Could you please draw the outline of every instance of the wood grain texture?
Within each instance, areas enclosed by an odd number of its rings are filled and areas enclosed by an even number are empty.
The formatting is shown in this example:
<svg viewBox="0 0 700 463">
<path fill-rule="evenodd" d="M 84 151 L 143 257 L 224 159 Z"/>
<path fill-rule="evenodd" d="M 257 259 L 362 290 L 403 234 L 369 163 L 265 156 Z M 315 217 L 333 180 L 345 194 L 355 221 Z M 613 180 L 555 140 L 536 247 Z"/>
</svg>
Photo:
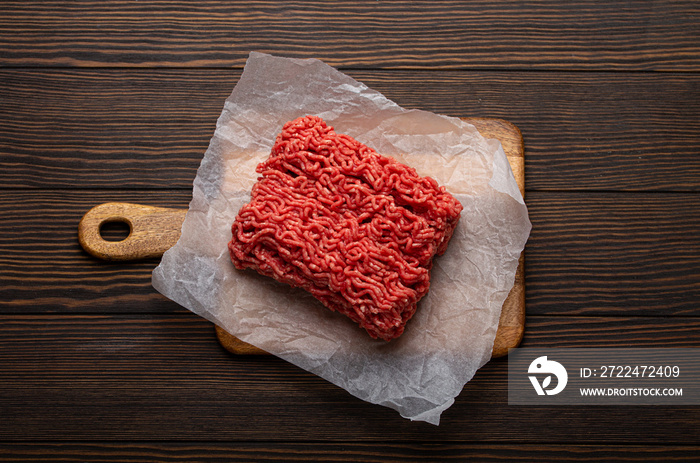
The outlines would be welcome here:
<svg viewBox="0 0 700 463">
<path fill-rule="evenodd" d="M 191 314 L 161 316 L 147 315 L 112 316 L 84 315 L 0 315 L 0 365 L 4 375 L 0 387 L 0 408 L 8 419 L 0 421 L 0 442 L 141 440 L 147 435 L 149 441 L 268 442 L 312 441 L 317 442 L 374 442 L 538 444 L 565 440 L 569 444 L 629 444 L 700 445 L 696 407 L 598 407 L 593 414 L 590 407 L 537 407 L 519 407 L 507 405 L 507 359 L 496 359 L 478 371 L 443 417 L 440 427 L 407 421 L 391 410 L 360 401 L 330 383 L 274 357 L 231 356 L 214 340 L 212 324 Z M 700 318 L 669 317 L 661 319 L 637 317 L 604 318 L 586 317 L 529 317 L 525 341 L 531 347 L 556 345 L 573 347 L 654 346 L 696 347 L 700 332 Z M 635 422 L 636 426 L 619 426 L 624 422 Z"/>
<path fill-rule="evenodd" d="M 589 315 L 699 316 L 700 270 L 697 258 L 700 254 L 699 218 L 700 200 L 696 194 L 537 192 L 528 192 L 526 198 L 533 227 L 526 249 L 527 313 L 549 315 L 584 314 Z M 25 190 L 20 191 L 0 191 L 0 290 L 0 313 L 122 313 L 135 312 L 148 313 L 179 312 L 183 309 L 156 293 L 151 286 L 151 271 L 158 263 L 158 259 L 124 264 L 112 264 L 96 260 L 79 246 L 76 224 L 93 205 L 111 201 L 133 202 L 163 207 L 186 208 L 191 198 L 191 191 L 143 190 L 122 191 L 114 190 Z"/>
<path fill-rule="evenodd" d="M 638 462 L 647 462 L 651 459 L 661 462 L 696 462 L 700 446 L 661 445 L 651 448 L 639 445 L 605 445 L 519 444 L 495 444 L 396 442 L 345 442 L 341 443 L 295 442 L 240 443 L 222 442 L 211 443 L 203 442 L 107 442 L 71 441 L 59 443 L 40 441 L 31 443 L 18 443 L 0 444 L 0 461 L 19 463 L 27 461 L 79 461 L 87 459 L 103 462 L 117 462 L 146 461 L 199 463 L 224 461 L 235 462 L 276 462 L 295 463 L 345 460 L 360 463 L 377 463 L 464 461 L 495 462 L 525 460 L 546 463 L 605 461 Z"/>
<path fill-rule="evenodd" d="M 700 242 L 698 222 L 700 178 L 700 6 L 692 0 L 643 2 L 553 1 L 324 2 L 112 1 L 0 2 L 0 417 L 0 461 L 506 461 L 698 461 L 700 426 L 697 407 L 516 407 L 507 405 L 507 360 L 495 358 L 477 373 L 443 417 L 440 427 L 403 420 L 393 411 L 359 401 L 333 385 L 273 357 L 230 356 L 216 341 L 211 324 L 155 293 L 149 282 L 158 259 L 118 264 L 97 261 L 79 247 L 76 225 L 88 208 L 106 201 L 126 201 L 163 207 L 187 208 L 196 171 L 224 103 L 237 81 L 249 50 L 324 60 L 404 106 L 451 115 L 506 119 L 522 129 L 527 155 L 527 201 L 534 228 L 526 250 L 527 324 L 523 347 L 697 347 L 700 336 Z"/>
<path fill-rule="evenodd" d="M 606 314 L 635 313 L 659 316 L 699 315 L 698 304 L 693 302 L 700 297 L 700 195 L 650 194 L 613 195 L 600 193 L 579 194 L 567 192 L 558 194 L 532 193 L 528 195 L 529 216 L 533 224 L 533 231 L 526 247 L 526 265 L 529 311 L 534 314 Z"/>
<path fill-rule="evenodd" d="M 151 272 L 159 261 L 154 259 L 131 263 L 106 263 L 96 259 L 83 250 L 79 243 L 77 227 L 84 214 L 95 205 L 114 200 L 134 200 L 160 207 L 187 207 L 192 192 L 169 191 L 126 193 L 113 190 L 97 191 L 73 191 L 67 190 L 15 192 L 4 190 L 0 195 L 0 312 L 32 312 L 38 310 L 44 312 L 110 312 L 134 311 L 147 313 L 184 310 L 155 292 L 150 284 Z"/>
<path fill-rule="evenodd" d="M 348 73 L 401 105 L 454 116 L 501 118 L 508 120 L 522 130 L 527 156 L 527 190 L 608 191 L 700 191 L 700 81 L 699 74 L 634 73 L 508 72 L 435 72 L 352 70 Z M 0 169 L 4 173 L 0 188 L 45 188 L 190 189 L 201 159 L 209 143 L 224 103 L 241 75 L 239 70 L 164 69 L 152 70 L 62 70 L 0 69 Z"/>
<path fill-rule="evenodd" d="M 409 68 L 572 69 L 663 70 L 700 71 L 700 12 L 695 1 L 669 1 L 643 2 L 632 5 L 622 1 L 599 2 L 584 0 L 575 3 L 553 2 L 385 2 L 363 1 L 326 3 L 321 1 L 289 2 L 253 1 L 243 3 L 209 1 L 197 2 L 159 1 L 3 2 L 0 11 L 0 66 L 180 67 L 241 67 L 251 50 L 296 57 L 318 57 L 337 67 Z"/>
</svg>

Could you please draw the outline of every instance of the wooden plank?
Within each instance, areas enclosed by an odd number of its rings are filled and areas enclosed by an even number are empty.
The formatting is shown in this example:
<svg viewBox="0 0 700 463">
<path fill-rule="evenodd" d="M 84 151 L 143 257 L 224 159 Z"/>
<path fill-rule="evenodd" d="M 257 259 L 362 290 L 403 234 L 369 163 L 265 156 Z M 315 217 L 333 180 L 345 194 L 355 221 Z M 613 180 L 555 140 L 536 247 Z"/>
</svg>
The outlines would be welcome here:
<svg viewBox="0 0 700 463">
<path fill-rule="evenodd" d="M 109 263 L 95 259 L 82 249 L 78 241 L 78 225 L 83 215 L 95 205 L 112 200 L 136 200 L 164 207 L 187 207 L 191 197 L 191 191 L 149 191 L 123 192 L 116 190 L 95 190 L 9 191 L 0 191 L 0 305 L 0 313 L 15 312 L 128 312 L 133 311 L 142 313 L 181 312 L 186 310 L 157 293 L 151 286 L 151 273 L 159 260 L 155 259 L 126 263 Z"/>
<path fill-rule="evenodd" d="M 533 229 L 526 248 L 527 314 L 582 314 L 616 316 L 621 315 L 700 316 L 700 270 L 697 258 L 700 254 L 699 220 L 700 200 L 697 194 L 531 192 L 526 197 Z M 82 216 L 95 205 L 110 201 L 133 202 L 157 206 L 187 208 L 192 191 L 144 190 L 123 191 L 113 190 L 37 190 L 0 191 L 0 291 L 0 313 L 48 313 L 55 312 L 150 313 L 179 312 L 183 309 L 156 293 L 151 286 L 151 272 L 159 260 L 119 264 L 98 261 L 83 251 L 78 242 L 77 227 Z"/>
<path fill-rule="evenodd" d="M 121 316 L 74 315 L 0 315 L 0 365 L 4 374 L 0 387 L 0 408 L 5 419 L 0 421 L 0 441 L 67 441 L 182 440 L 282 442 L 287 441 L 473 442 L 507 444 L 565 442 L 573 444 L 630 444 L 699 445 L 696 407 L 604 407 L 591 414 L 590 407 L 538 407 L 536 414 L 532 408 L 507 405 L 507 359 L 496 359 L 479 370 L 444 416 L 439 427 L 407 421 L 391 410 L 359 401 L 339 388 L 274 357 L 231 356 L 213 338 L 211 324 L 193 314 L 163 316 L 135 315 Z M 530 347 L 660 347 L 696 347 L 700 329 L 700 318 L 578 317 L 529 317 L 524 344 Z M 619 426 L 619 422 L 636 422 L 635 426 Z"/>
<path fill-rule="evenodd" d="M 696 74 L 637 73 L 457 72 L 367 71 L 350 70 L 351 75 L 407 108 L 418 108 L 454 116 L 504 118 L 519 127 L 523 134 L 527 154 L 528 190 L 700 191 L 700 98 L 700 76 Z M 0 169 L 3 173 L 2 188 L 49 188 L 190 189 L 198 166 L 208 145 L 224 101 L 236 84 L 241 71 L 200 69 L 156 70 L 45 70 L 0 69 Z"/>
<path fill-rule="evenodd" d="M 0 461 L 20 462 L 29 460 L 54 461 L 81 461 L 92 458 L 103 462 L 152 461 L 184 462 L 193 463 L 218 461 L 266 463 L 283 461 L 290 463 L 329 461 L 378 462 L 390 463 L 399 462 L 418 462 L 465 461 L 498 462 L 523 459 L 545 463 L 606 461 L 645 462 L 651 461 L 676 462 L 697 462 L 700 446 L 694 445 L 645 446 L 641 445 L 604 445 L 528 444 L 485 444 L 430 442 L 333 442 L 329 443 L 307 442 L 178 442 L 96 442 L 82 441 L 54 442 L 41 441 L 29 443 L 0 443 Z"/>
<path fill-rule="evenodd" d="M 629 195 L 593 193 L 562 193 L 555 195 L 531 192 L 528 196 L 529 215 L 534 227 L 526 248 L 527 263 L 528 311 L 533 314 L 613 314 L 632 313 L 663 316 L 698 314 L 698 304 L 691 301 L 700 299 L 700 195 L 638 194 Z"/>
<path fill-rule="evenodd" d="M 250 50 L 297 57 L 317 57 L 339 67 L 448 69 L 481 68 L 499 69 L 668 70 L 696 72 L 700 69 L 700 14 L 695 1 L 665 1 L 636 3 L 633 8 L 623 1 L 600 2 L 584 0 L 575 3 L 467 2 L 320 2 L 280 2 L 266 1 L 235 2 L 123 1 L 108 2 L 3 2 L 0 11 L 0 66 L 177 67 L 242 67 Z"/>
</svg>

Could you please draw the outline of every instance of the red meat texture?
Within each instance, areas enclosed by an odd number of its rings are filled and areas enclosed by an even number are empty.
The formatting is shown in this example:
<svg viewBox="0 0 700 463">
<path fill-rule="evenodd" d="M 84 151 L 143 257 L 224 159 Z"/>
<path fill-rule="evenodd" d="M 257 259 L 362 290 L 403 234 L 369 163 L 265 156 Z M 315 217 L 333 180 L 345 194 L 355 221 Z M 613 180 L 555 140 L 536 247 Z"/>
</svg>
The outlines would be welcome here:
<svg viewBox="0 0 700 463">
<path fill-rule="evenodd" d="M 233 224 L 229 250 L 233 264 L 239 269 L 249 268 L 284 283 L 305 289 L 330 309 L 346 315 L 367 331 L 371 337 L 390 340 L 402 335 L 407 321 L 415 314 L 418 301 L 427 293 L 430 285 L 430 272 L 434 256 L 444 253 L 459 219 L 462 205 L 432 178 L 419 176 L 414 169 L 385 156 L 346 135 L 338 134 L 319 117 L 307 116 L 286 123 L 277 138 L 269 158 L 256 167 L 260 176 L 252 189 L 251 202 L 241 208 Z"/>
</svg>

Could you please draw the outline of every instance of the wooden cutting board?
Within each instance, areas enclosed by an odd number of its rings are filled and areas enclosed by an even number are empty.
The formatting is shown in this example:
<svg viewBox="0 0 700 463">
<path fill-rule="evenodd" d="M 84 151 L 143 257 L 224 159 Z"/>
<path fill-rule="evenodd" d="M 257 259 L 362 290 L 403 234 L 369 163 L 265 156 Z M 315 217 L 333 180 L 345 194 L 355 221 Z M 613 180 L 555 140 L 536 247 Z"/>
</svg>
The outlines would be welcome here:
<svg viewBox="0 0 700 463">
<path fill-rule="evenodd" d="M 164 208 L 126 203 L 106 203 L 94 207 L 84 215 L 78 226 L 78 234 L 80 243 L 87 252 L 100 259 L 111 261 L 127 261 L 158 257 L 175 244 L 180 237 L 181 227 L 188 209 Z M 523 254 L 521 255 L 515 278 L 515 283 L 504 303 L 494 344 L 492 357 L 500 357 L 506 355 L 509 349 L 519 346 L 523 336 L 525 321 L 525 287 Z M 475 126 L 484 137 L 498 139 L 502 144 L 521 192 L 524 196 L 525 177 L 524 172 L 524 146 L 521 132 L 516 126 L 504 120 L 488 118 L 461 118 Z M 244 342 L 217 326 L 216 330 L 217 340 L 231 353 L 242 355 L 255 355 L 268 354 L 264 351 Z M 104 240 L 99 232 L 103 224 L 112 222 L 122 222 L 129 226 L 130 232 L 128 238 L 117 242 Z"/>
</svg>

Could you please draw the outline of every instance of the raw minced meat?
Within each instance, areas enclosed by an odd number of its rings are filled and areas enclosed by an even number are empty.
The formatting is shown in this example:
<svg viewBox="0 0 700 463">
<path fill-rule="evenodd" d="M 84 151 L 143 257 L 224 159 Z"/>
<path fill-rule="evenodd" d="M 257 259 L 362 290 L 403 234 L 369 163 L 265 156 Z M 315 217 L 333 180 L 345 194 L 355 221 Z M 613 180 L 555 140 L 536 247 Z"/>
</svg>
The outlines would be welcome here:
<svg viewBox="0 0 700 463">
<path fill-rule="evenodd" d="M 232 226 L 232 239 L 228 245 L 232 261 L 238 269 L 251 268 L 262 274 L 307 291 L 330 309 L 344 314 L 356 322 L 374 338 L 390 340 L 402 335 L 406 322 L 414 315 L 418 301 L 428 292 L 433 257 L 445 252 L 462 210 L 461 204 L 432 178 L 419 176 L 414 169 L 377 153 L 372 149 L 346 135 L 338 134 L 319 117 L 307 116 L 286 123 L 277 138 L 269 158 L 257 167 L 259 177 L 251 192 L 251 201 L 240 210 Z"/>
</svg>

